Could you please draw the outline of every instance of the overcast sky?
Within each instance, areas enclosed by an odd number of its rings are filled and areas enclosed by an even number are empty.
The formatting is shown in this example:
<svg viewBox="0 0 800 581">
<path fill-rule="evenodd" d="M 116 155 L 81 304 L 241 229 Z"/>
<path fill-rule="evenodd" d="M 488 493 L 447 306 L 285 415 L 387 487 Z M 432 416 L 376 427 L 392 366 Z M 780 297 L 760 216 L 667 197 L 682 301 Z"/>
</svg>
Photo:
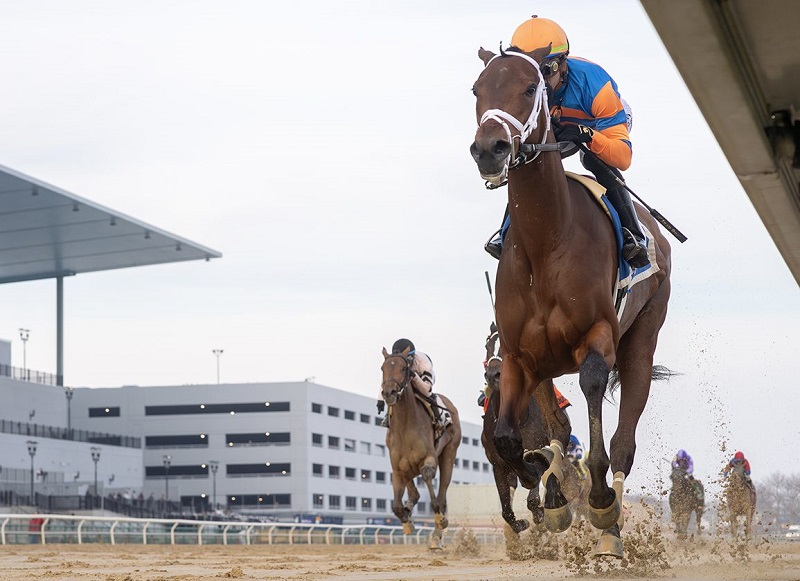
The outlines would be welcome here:
<svg viewBox="0 0 800 581">
<path fill-rule="evenodd" d="M 720 446 L 746 451 L 757 479 L 779 469 L 798 436 L 796 411 L 800 406 L 796 362 L 800 333 L 800 292 L 637 1 L 607 2 L 363 1 L 233 2 L 77 1 L 7 2 L 0 4 L 1 164 L 224 253 L 223 259 L 82 275 L 66 281 L 65 378 L 73 386 L 163 385 L 213 383 L 217 374 L 212 349 L 225 349 L 220 361 L 222 383 L 313 379 L 319 383 L 373 397 L 378 393 L 382 347 L 405 335 L 434 358 L 438 390 L 450 396 L 466 421 L 481 422 L 475 400 L 482 385 L 483 343 L 493 316 L 483 272 L 497 266 L 481 247 L 502 219 L 506 190 L 486 191 L 468 151 L 476 126 L 471 85 L 482 69 L 476 50 L 507 44 L 516 25 L 533 13 L 559 21 L 570 36 L 572 54 L 599 62 L 611 73 L 634 112 L 634 158 L 627 183 L 690 238 L 673 246 L 673 294 L 655 360 L 683 374 L 669 383 L 655 385 L 639 429 L 639 451 L 630 484 L 644 484 L 667 472 L 665 458 L 684 446 L 695 456 L 699 476 L 713 478 L 725 461 Z M 0 337 L 13 341 L 13 364 L 23 366 L 18 327 L 29 328 L 28 367 L 55 373 L 55 281 L 41 281 L 0 286 Z M 557 382 L 572 402 L 573 431 L 583 439 L 588 435 L 585 404 L 575 376 Z M 617 419 L 613 404 L 605 415 L 609 435 Z"/>
</svg>

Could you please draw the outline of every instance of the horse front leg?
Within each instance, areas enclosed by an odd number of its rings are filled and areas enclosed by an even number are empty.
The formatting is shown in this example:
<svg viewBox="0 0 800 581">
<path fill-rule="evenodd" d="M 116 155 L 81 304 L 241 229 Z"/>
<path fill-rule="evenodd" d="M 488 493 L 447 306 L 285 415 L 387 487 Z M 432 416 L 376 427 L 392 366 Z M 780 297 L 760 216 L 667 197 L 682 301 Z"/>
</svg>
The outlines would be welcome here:
<svg viewBox="0 0 800 581">
<path fill-rule="evenodd" d="M 514 469 L 524 487 L 530 489 L 539 484 L 541 475 L 523 461 L 523 455 L 524 451 L 519 427 L 520 419 L 527 408 L 529 400 L 525 387 L 525 379 L 520 365 L 515 356 L 508 355 L 503 358 L 500 380 L 500 397 L 499 412 L 493 440 L 496 449 L 503 460 Z"/>
<path fill-rule="evenodd" d="M 411 482 L 395 470 L 392 475 L 392 485 L 394 495 L 392 505 L 392 509 L 394 514 L 402 523 L 404 534 L 412 534 L 414 531 L 413 523 L 410 519 L 412 504 L 411 507 L 403 504 L 403 495 L 406 488 L 406 483 Z"/>
</svg>

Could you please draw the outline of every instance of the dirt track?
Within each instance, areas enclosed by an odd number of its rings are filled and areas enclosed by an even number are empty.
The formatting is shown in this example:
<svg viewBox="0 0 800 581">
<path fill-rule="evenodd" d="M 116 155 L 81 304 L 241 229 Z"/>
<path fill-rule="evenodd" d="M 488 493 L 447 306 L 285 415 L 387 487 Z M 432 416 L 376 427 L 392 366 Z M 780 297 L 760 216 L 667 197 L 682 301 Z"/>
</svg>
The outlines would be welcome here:
<svg viewBox="0 0 800 581">
<path fill-rule="evenodd" d="M 644 535 L 630 545 L 643 544 L 636 550 L 647 562 L 600 564 L 581 556 L 580 542 L 569 547 L 571 554 L 556 561 L 537 559 L 513 561 L 508 558 L 503 547 L 477 547 L 467 538 L 455 543 L 440 553 L 432 553 L 423 546 L 285 546 L 132 546 L 83 545 L 9 546 L 0 550 L 0 578 L 9 581 L 38 579 L 124 581 L 218 580 L 222 578 L 315 580 L 320 579 L 409 579 L 462 580 L 485 579 L 595 579 L 600 578 L 706 580 L 800 580 L 800 543 L 756 541 L 747 547 L 720 540 L 678 543 L 674 541 L 648 538 Z"/>
</svg>

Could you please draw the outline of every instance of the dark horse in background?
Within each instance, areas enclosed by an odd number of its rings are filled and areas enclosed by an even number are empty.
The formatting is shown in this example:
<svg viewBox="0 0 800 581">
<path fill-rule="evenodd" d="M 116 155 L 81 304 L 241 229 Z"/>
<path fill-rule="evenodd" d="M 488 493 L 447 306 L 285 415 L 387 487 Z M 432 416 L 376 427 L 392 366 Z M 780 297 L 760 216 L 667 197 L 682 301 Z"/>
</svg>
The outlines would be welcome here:
<svg viewBox="0 0 800 581">
<path fill-rule="evenodd" d="M 586 464 L 590 472 L 589 515 L 592 524 L 603 531 L 594 554 L 623 557 L 621 505 L 625 477 L 629 475 L 634 462 L 636 428 L 647 401 L 653 373 L 653 359 L 659 331 L 665 321 L 670 290 L 670 247 L 654 220 L 640 205 L 638 212 L 651 237 L 650 256 L 653 274 L 630 289 L 622 320 L 616 319 L 615 298 L 618 268 L 618 248 L 612 223 L 582 185 L 567 179 L 551 128 L 547 93 L 539 65 L 549 53 L 549 46 L 529 53 L 506 51 L 498 56 L 481 48 L 478 54 L 486 66 L 473 86 L 479 127 L 470 150 L 482 177 L 497 186 L 507 181 L 511 223 L 499 263 L 496 281 L 496 312 L 503 357 L 498 420 L 493 439 L 500 456 L 520 474 L 527 470 L 545 483 L 545 525 L 554 532 L 566 530 L 572 517 L 560 493 L 564 451 L 570 431 L 556 419 L 552 379 L 576 372 L 588 405 L 590 444 Z M 539 405 L 551 445 L 525 455 L 520 425 L 533 396 Z M 617 366 L 621 388 L 617 429 L 610 442 L 610 461 L 604 441 L 602 407 L 611 369 Z M 612 489 L 606 481 L 610 465 L 613 473 Z"/>
<path fill-rule="evenodd" d="M 672 484 L 669 496 L 669 504 L 673 522 L 675 526 L 676 533 L 679 539 L 686 538 L 688 526 L 693 512 L 695 514 L 697 535 L 701 533 L 701 521 L 704 508 L 704 488 L 701 481 L 692 477 L 680 468 L 672 468 L 671 479 Z"/>
<path fill-rule="evenodd" d="M 500 401 L 499 385 L 502 361 L 497 330 L 492 326 L 486 341 L 485 379 L 487 388 L 486 395 L 488 401 L 485 406 L 485 410 L 481 440 L 487 457 L 493 468 L 493 473 L 501 504 L 502 516 L 514 533 L 519 533 L 529 528 L 529 522 L 525 519 L 517 519 L 512 506 L 513 496 L 519 480 L 524 488 L 528 489 L 527 504 L 535 523 L 542 523 L 544 516 L 543 509 L 540 505 L 539 488 L 539 479 L 528 470 L 517 473 L 512 465 L 506 462 L 497 451 L 493 438 L 497 421 Z M 547 445 L 549 441 L 541 411 L 535 400 L 531 399 L 519 426 L 523 445 L 528 449 L 534 450 Z M 556 412 L 558 421 L 565 424 L 570 429 L 569 419 L 564 409 L 558 408 Z"/>
<path fill-rule="evenodd" d="M 731 533 L 734 537 L 738 536 L 740 521 L 746 538 L 749 539 L 751 535 L 751 527 L 755 512 L 757 497 L 754 484 L 746 478 L 743 465 L 732 466 L 725 488 L 725 499 L 731 529 Z"/>
<path fill-rule="evenodd" d="M 431 537 L 430 549 L 441 549 L 443 532 L 448 525 L 446 514 L 446 493 L 450 483 L 458 448 L 461 442 L 461 430 L 458 412 L 450 400 L 439 393 L 439 399 L 450 414 L 451 423 L 441 434 L 437 434 L 433 419 L 425 406 L 426 397 L 417 395 L 411 381 L 411 369 L 410 348 L 399 354 L 390 354 L 383 348 L 384 361 L 382 367 L 382 396 L 389 408 L 391 415 L 386 441 L 390 456 L 394 497 L 392 505 L 393 512 L 402 523 L 405 534 L 411 534 L 415 529 L 410 515 L 420 496 L 413 479 L 420 475 L 427 486 L 434 515 L 435 527 Z M 439 474 L 438 494 L 434 492 L 433 482 L 438 468 Z M 404 491 L 408 491 L 408 500 L 403 504 Z"/>
</svg>

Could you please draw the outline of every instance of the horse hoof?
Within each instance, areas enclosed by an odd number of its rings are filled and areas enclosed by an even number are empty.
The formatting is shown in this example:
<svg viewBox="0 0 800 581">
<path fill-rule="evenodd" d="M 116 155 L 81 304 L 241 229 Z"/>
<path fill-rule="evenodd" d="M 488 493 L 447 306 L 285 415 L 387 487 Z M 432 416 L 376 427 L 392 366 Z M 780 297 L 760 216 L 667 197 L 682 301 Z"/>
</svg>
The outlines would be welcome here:
<svg viewBox="0 0 800 581">
<path fill-rule="evenodd" d="M 603 509 L 598 509 L 589 505 L 589 519 L 592 525 L 596 528 L 604 530 L 616 525 L 620 517 L 621 509 L 619 501 L 615 498 L 611 505 Z"/>
<path fill-rule="evenodd" d="M 535 450 L 526 450 L 523 455 L 523 459 L 526 463 L 531 465 L 536 472 L 541 475 L 550 468 L 555 453 L 548 447 Z"/>
<path fill-rule="evenodd" d="M 528 529 L 530 525 L 528 521 L 524 519 L 515 520 L 510 526 L 513 531 L 518 534 Z"/>
<path fill-rule="evenodd" d="M 542 524 L 544 521 L 544 511 L 542 507 L 538 507 L 531 511 L 534 524 Z"/>
<path fill-rule="evenodd" d="M 414 533 L 415 532 L 415 528 L 413 522 L 409 521 L 404 523 L 403 522 L 402 529 L 403 527 L 403 532 L 405 535 L 409 535 Z"/>
<path fill-rule="evenodd" d="M 604 531 L 598 540 L 592 555 L 594 557 L 610 556 L 615 558 L 622 559 L 624 555 L 623 550 L 623 543 L 618 533 L 615 534 L 615 529 L 610 529 Z"/>
<path fill-rule="evenodd" d="M 572 520 L 572 514 L 569 505 L 565 504 L 564 506 L 552 509 L 548 508 L 544 508 L 544 520 L 547 530 L 554 533 L 558 533 L 566 531 L 570 527 Z"/>
</svg>

